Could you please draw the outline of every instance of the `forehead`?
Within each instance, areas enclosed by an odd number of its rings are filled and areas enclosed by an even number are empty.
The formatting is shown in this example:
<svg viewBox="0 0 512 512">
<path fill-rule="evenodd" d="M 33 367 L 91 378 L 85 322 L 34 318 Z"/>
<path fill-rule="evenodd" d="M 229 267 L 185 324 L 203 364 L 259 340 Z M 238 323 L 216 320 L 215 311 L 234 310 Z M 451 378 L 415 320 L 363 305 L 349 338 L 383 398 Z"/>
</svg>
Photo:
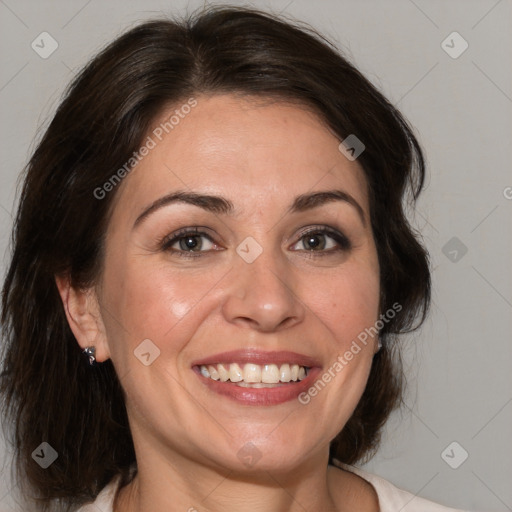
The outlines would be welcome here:
<svg viewBox="0 0 512 512">
<path fill-rule="evenodd" d="M 176 189 L 188 189 L 198 192 L 225 196 L 232 201 L 238 214 L 250 213 L 254 207 L 261 208 L 279 205 L 288 206 L 295 196 L 316 190 L 343 189 L 357 200 L 367 210 L 366 180 L 361 166 L 355 161 L 349 161 L 338 149 L 339 141 L 318 116 L 301 106 L 287 103 L 224 95 L 195 97 L 195 107 L 185 109 L 180 105 L 174 105 L 162 112 L 155 120 L 144 141 L 151 148 L 124 180 L 118 193 L 118 208 L 128 205 L 136 213 L 145 205 Z"/>
</svg>

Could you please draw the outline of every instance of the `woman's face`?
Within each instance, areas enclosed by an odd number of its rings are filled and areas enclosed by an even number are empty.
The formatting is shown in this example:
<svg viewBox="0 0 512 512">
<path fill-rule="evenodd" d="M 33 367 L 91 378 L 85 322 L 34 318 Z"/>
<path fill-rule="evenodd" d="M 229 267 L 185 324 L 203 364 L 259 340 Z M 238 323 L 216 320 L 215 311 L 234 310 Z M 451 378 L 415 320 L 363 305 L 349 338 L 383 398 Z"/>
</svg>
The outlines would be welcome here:
<svg viewBox="0 0 512 512">
<path fill-rule="evenodd" d="M 372 338 L 348 359 L 345 354 L 360 333 L 375 324 L 379 313 L 379 265 L 370 223 L 368 197 L 362 168 L 339 152 L 339 142 L 317 117 L 297 106 L 222 96 L 197 96 L 197 104 L 184 116 L 179 104 L 160 116 L 145 141 L 149 151 L 121 183 L 107 232 L 104 270 L 97 290 L 106 342 L 98 352 L 98 361 L 111 357 L 122 384 L 139 464 L 182 458 L 204 465 L 242 470 L 293 468 L 315 457 L 326 457 L 329 441 L 340 431 L 357 405 L 366 384 L 377 342 Z M 177 122 L 161 127 L 177 109 L 183 114 Z M 170 200 L 178 191 L 185 195 L 182 201 Z"/>
</svg>

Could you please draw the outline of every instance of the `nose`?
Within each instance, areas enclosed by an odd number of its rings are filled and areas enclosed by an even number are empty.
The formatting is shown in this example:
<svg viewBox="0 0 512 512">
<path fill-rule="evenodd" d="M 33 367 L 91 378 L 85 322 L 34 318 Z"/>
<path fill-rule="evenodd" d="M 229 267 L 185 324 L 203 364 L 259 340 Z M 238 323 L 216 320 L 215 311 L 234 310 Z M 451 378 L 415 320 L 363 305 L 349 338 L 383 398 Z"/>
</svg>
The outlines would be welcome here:
<svg viewBox="0 0 512 512">
<path fill-rule="evenodd" d="M 305 307 L 297 294 L 297 283 L 292 269 L 286 267 L 284 262 L 280 261 L 276 255 L 264 250 L 262 254 L 252 263 L 247 263 L 240 257 L 235 263 L 235 267 L 231 273 L 232 284 L 229 288 L 227 296 L 223 306 L 223 314 L 229 322 L 241 325 L 245 325 L 262 332 L 271 332 L 291 327 L 303 321 L 305 312 Z"/>
</svg>

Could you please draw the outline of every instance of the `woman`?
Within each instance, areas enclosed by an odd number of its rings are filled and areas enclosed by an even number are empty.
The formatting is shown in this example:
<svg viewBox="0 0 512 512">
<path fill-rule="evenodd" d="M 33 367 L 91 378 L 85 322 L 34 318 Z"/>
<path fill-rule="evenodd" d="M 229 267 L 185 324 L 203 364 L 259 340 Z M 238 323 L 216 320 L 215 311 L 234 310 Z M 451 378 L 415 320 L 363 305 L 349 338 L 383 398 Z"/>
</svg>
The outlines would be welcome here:
<svg viewBox="0 0 512 512">
<path fill-rule="evenodd" d="M 13 422 L 18 475 L 26 495 L 33 496 L 36 510 L 123 511 L 216 510 L 441 511 L 453 510 L 417 497 L 353 466 L 375 454 L 383 424 L 401 400 L 403 388 L 397 335 L 419 327 L 427 314 L 431 292 L 427 253 L 408 225 L 402 203 L 408 192 L 415 200 L 424 185 L 424 163 L 420 147 L 400 113 L 350 64 L 316 33 L 250 9 L 214 8 L 183 22 L 153 21 L 136 26 L 100 53 L 75 79 L 29 163 L 14 228 L 12 259 L 4 285 L 2 318 L 6 338 L 1 386 L 5 413 Z"/>
</svg>

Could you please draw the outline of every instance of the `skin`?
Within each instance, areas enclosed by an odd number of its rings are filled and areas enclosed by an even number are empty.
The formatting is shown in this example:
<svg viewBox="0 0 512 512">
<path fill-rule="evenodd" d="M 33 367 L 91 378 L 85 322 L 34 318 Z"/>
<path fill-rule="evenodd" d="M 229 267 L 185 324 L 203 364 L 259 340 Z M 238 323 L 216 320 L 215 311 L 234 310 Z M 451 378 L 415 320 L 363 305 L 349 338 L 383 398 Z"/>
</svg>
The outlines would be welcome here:
<svg viewBox="0 0 512 512">
<path fill-rule="evenodd" d="M 379 264 L 369 217 L 367 186 L 361 166 L 338 151 L 339 141 L 314 113 L 296 105 L 222 95 L 197 97 L 197 106 L 152 150 L 120 184 L 107 231 L 104 268 L 96 286 L 88 290 L 73 290 L 65 278 L 56 279 L 70 325 L 81 348 L 94 345 L 98 363 L 111 357 L 126 394 L 126 404 L 137 457 L 138 475 L 116 498 L 115 512 L 190 510 L 218 512 L 331 510 L 379 511 L 374 487 L 354 474 L 327 465 L 329 442 L 346 423 L 363 393 L 378 343 L 373 338 L 327 386 L 305 406 L 295 400 L 272 406 L 243 405 L 209 390 L 191 368 L 191 362 L 203 357 L 234 349 L 289 350 L 315 357 L 326 371 L 364 329 L 373 325 L 379 316 Z M 179 189 L 227 197 L 235 206 L 234 216 L 211 213 L 191 204 L 175 203 L 159 208 L 133 228 L 137 216 L 157 199 Z M 180 257 L 158 242 L 183 227 L 204 226 L 214 243 L 203 237 L 193 239 L 203 244 L 199 258 Z M 353 205 L 343 201 L 327 202 L 305 213 L 285 213 L 297 195 L 333 189 L 344 190 L 361 206 L 364 222 Z M 327 234 L 319 237 L 327 248 L 310 248 L 302 228 L 329 226 L 348 237 L 352 247 L 328 253 L 339 244 Z M 147 338 L 159 348 L 161 354 L 147 367 L 134 356 L 134 349 Z M 250 265 L 237 254 L 236 247 L 250 235 L 264 250 Z M 236 455 L 248 441 L 256 447 L 261 458 L 249 468 Z M 155 127 L 174 111 L 175 106 L 155 121 Z M 184 247 L 177 242 L 172 247 L 177 250 Z"/>
</svg>

